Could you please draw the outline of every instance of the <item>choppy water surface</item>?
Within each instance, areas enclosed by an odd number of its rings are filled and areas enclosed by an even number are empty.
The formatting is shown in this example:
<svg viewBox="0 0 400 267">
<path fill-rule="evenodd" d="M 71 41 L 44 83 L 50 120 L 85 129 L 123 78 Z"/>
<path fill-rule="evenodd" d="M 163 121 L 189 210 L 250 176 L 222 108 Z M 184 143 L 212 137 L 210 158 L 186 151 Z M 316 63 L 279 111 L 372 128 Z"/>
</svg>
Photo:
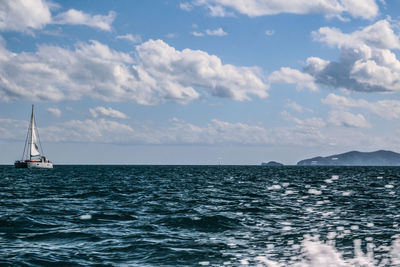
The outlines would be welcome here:
<svg viewBox="0 0 400 267">
<path fill-rule="evenodd" d="M 91 265 L 174 266 L 186 265 L 235 266 L 239 265 L 282 266 L 400 266 L 400 193 L 399 186 L 400 168 L 378 167 L 286 167 L 206 166 L 57 166 L 52 170 L 31 170 L 15 169 L 10 166 L 1 166 L 0 171 L 0 265 Z"/>
</svg>

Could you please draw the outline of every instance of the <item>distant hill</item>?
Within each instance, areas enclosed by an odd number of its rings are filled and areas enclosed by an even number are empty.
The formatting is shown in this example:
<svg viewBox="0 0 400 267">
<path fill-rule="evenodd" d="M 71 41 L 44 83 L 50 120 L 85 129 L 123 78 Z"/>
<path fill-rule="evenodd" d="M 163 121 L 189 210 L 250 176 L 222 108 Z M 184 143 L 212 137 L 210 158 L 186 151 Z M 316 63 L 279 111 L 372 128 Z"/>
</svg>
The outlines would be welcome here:
<svg viewBox="0 0 400 267">
<path fill-rule="evenodd" d="M 278 162 L 272 161 L 267 162 L 269 163 L 267 163 L 264 162 L 260 164 L 263 166 L 284 166 L 284 164 Z"/>
<path fill-rule="evenodd" d="M 299 161 L 296 165 L 311 166 L 369 166 L 400 166 L 400 154 L 390 151 L 382 150 L 372 152 L 365 152 L 353 151 L 341 154 L 334 155 L 326 157 L 316 157 Z"/>
</svg>

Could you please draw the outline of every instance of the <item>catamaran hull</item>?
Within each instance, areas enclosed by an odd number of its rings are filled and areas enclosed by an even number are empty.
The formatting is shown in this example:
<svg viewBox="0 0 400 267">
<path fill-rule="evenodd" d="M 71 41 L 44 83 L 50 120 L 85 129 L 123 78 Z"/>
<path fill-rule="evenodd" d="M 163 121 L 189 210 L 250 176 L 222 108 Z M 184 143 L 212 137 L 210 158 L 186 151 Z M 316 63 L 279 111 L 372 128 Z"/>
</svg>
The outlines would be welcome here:
<svg viewBox="0 0 400 267">
<path fill-rule="evenodd" d="M 46 168 L 48 169 L 53 168 L 53 164 L 48 162 L 27 162 L 27 168 Z"/>
<path fill-rule="evenodd" d="M 15 162 L 14 164 L 15 168 L 28 168 L 27 163 L 28 162 Z"/>
<path fill-rule="evenodd" d="M 15 162 L 14 164 L 15 168 L 30 168 L 35 169 L 42 168 L 49 169 L 53 168 L 53 164 L 50 162 Z"/>
</svg>

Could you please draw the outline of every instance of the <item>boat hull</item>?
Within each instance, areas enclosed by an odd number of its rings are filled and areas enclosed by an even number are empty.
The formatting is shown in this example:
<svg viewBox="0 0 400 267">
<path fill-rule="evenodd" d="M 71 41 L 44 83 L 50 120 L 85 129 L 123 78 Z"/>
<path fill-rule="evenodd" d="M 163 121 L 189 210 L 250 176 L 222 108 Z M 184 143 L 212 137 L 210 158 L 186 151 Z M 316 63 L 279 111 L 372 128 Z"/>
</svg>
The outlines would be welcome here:
<svg viewBox="0 0 400 267">
<path fill-rule="evenodd" d="M 49 169 L 53 168 L 53 164 L 50 162 L 38 162 L 32 161 L 34 162 L 26 161 L 16 161 L 14 164 L 15 168 L 22 168 L 39 169 Z"/>
<path fill-rule="evenodd" d="M 14 164 L 15 168 L 28 168 L 27 163 L 27 162 L 20 161 L 16 161 Z"/>
<path fill-rule="evenodd" d="M 44 168 L 49 169 L 53 168 L 53 164 L 50 162 L 27 162 L 27 168 L 33 168 L 31 169 L 38 168 Z"/>
</svg>

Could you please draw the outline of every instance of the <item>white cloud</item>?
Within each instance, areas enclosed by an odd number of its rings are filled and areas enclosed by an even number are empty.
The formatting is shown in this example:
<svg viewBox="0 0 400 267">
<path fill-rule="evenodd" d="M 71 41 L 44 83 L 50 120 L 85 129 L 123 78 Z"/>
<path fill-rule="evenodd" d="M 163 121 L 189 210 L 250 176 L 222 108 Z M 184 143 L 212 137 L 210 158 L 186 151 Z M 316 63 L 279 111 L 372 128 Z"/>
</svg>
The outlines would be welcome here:
<svg viewBox="0 0 400 267">
<path fill-rule="evenodd" d="M 245 123 L 234 122 L 230 122 L 214 119 L 203 126 L 194 124 L 175 118 L 169 120 L 169 124 L 163 126 L 146 123 L 139 123 L 134 126 L 104 119 L 86 120 L 74 120 L 46 127 L 41 130 L 41 135 L 44 140 L 56 142 L 88 142 L 136 144 L 148 144 L 155 145 L 176 144 L 217 145 L 215 144 L 244 145 L 250 145 L 293 144 L 307 146 L 311 146 L 325 142 L 326 137 L 320 132 L 320 127 L 324 127 L 324 122 L 317 118 L 308 119 L 303 122 L 297 120 L 295 128 L 280 128 L 272 129 L 258 125 L 253 125 Z"/>
<path fill-rule="evenodd" d="M 172 143 L 203 144 L 220 144 L 224 143 L 231 144 L 258 144 L 269 143 L 270 135 L 266 129 L 260 126 L 249 125 L 244 123 L 232 123 L 214 119 L 204 127 L 199 126 L 177 119 L 173 119 L 168 129 L 161 129 L 166 134 L 161 134 L 162 138 L 166 140 L 160 142 Z"/>
<path fill-rule="evenodd" d="M 328 122 L 334 124 L 332 125 L 348 127 L 365 128 L 371 128 L 371 126 L 362 114 L 354 114 L 347 111 L 339 110 L 334 110 L 330 112 L 329 111 L 329 115 Z"/>
<path fill-rule="evenodd" d="M 336 148 L 363 147 L 363 149 L 373 149 L 392 148 L 394 144 L 398 143 L 398 133 L 394 132 L 382 138 L 375 135 L 366 128 L 361 128 L 366 125 L 349 119 L 344 120 L 339 117 L 338 127 L 333 127 L 320 118 L 316 117 L 301 119 L 291 116 L 287 111 L 285 117 L 295 125 L 284 127 L 277 127 L 265 126 L 259 123 L 252 124 L 219 120 L 214 119 L 203 125 L 194 124 L 175 118 L 162 125 L 157 125 L 153 122 L 137 122 L 131 125 L 102 118 L 82 120 L 72 120 L 47 126 L 39 125 L 42 142 L 65 142 L 98 143 L 154 145 L 240 145 L 275 145 L 324 148 L 330 144 L 334 144 Z M 27 121 L 23 121 L 0 118 L 0 140 L 16 140 L 24 142 L 28 125 Z M 360 118 L 353 114 L 356 120 Z M 329 123 L 337 123 L 333 121 Z"/>
<path fill-rule="evenodd" d="M 213 30 L 208 29 L 206 30 L 206 34 L 210 36 L 226 36 L 227 34 L 221 27 L 220 28 Z"/>
<path fill-rule="evenodd" d="M 16 140 L 21 139 L 21 140 L 26 136 L 26 132 L 28 129 L 28 122 L 26 121 L 17 120 L 6 118 L 0 118 L 0 138 L 3 140 Z"/>
<path fill-rule="evenodd" d="M 220 26 L 220 28 L 213 30 L 207 29 L 203 32 L 195 31 L 191 32 L 192 35 L 196 37 L 202 37 L 206 35 L 211 36 L 217 36 L 222 37 L 220 36 L 225 36 L 227 35 L 227 31 L 226 33 Z"/>
<path fill-rule="evenodd" d="M 55 117 L 61 117 L 62 113 L 60 109 L 53 107 L 51 107 L 46 110 Z"/>
<path fill-rule="evenodd" d="M 329 61 L 315 57 L 308 58 L 306 65 L 303 70 L 297 73 L 293 70 L 289 68 L 283 68 L 275 74 L 275 79 L 285 81 L 284 76 L 287 75 L 286 82 L 292 83 L 298 77 L 303 77 L 306 81 L 312 79 L 314 83 L 328 87 L 337 88 L 355 91 L 372 92 L 400 91 L 400 63 L 392 49 L 400 49 L 400 41 L 398 36 L 393 30 L 388 20 L 382 20 L 373 24 L 358 31 L 346 34 L 335 28 L 321 28 L 313 34 L 315 40 L 319 41 L 338 48 L 340 52 L 340 56 L 339 61 Z M 283 73 L 282 69 L 286 69 L 286 73 Z M 305 80 L 299 78 L 302 82 Z"/>
<path fill-rule="evenodd" d="M 38 47 L 38 51 L 34 53 L 13 53 L 9 51 L 4 47 L 0 47 L 2 56 L 0 60 L 0 99 L 4 101 L 9 101 L 27 99 L 34 101 L 46 100 L 57 101 L 65 99 L 78 99 L 91 93 L 93 98 L 102 98 L 106 97 L 107 93 L 117 92 L 114 83 L 118 82 L 122 73 L 129 68 L 123 64 L 133 62 L 132 58 L 127 54 L 111 50 L 106 46 L 95 41 L 88 44 L 81 43 L 76 46 L 74 51 L 63 48 L 43 45 Z"/>
<path fill-rule="evenodd" d="M 115 37 L 118 39 L 120 39 L 127 40 L 133 43 L 138 43 L 142 42 L 141 36 L 137 34 L 135 35 L 130 34 L 126 34 L 124 35 L 119 35 Z"/>
<path fill-rule="evenodd" d="M 92 116 L 95 118 L 103 116 L 106 117 L 123 119 L 127 119 L 128 117 L 127 115 L 117 110 L 113 109 L 110 107 L 108 108 L 100 106 L 95 107 L 97 108 L 89 109 L 89 110 Z"/>
<path fill-rule="evenodd" d="M 383 118 L 390 119 L 395 119 L 400 118 L 400 101 L 394 100 L 382 100 L 375 102 L 369 102 L 363 99 L 354 99 L 343 96 L 336 95 L 331 93 L 325 98 L 321 100 L 323 103 L 335 108 L 361 108 L 366 109 L 374 113 Z"/>
<path fill-rule="evenodd" d="M 84 25 L 106 31 L 111 31 L 111 25 L 116 15 L 114 11 L 110 11 L 108 15 L 91 15 L 79 10 L 71 9 L 66 12 L 58 14 L 54 19 L 53 23 L 60 24 L 80 25 Z"/>
<path fill-rule="evenodd" d="M 179 4 L 179 7 L 183 10 L 187 11 L 191 11 L 193 7 L 190 3 L 186 2 L 183 2 Z"/>
<path fill-rule="evenodd" d="M 316 40 L 338 47 L 341 53 L 340 60 L 336 62 L 325 63 L 325 66 L 316 71 L 312 66 L 313 62 L 307 62 L 312 65 L 307 66 L 304 70 L 310 73 L 316 78 L 317 82 L 329 86 L 343 88 L 358 91 L 400 91 L 400 63 L 395 54 L 389 49 L 400 49 L 400 39 L 393 31 L 390 24 L 387 20 L 382 20 L 361 30 L 349 34 L 345 34 L 336 29 L 322 28 L 313 34 Z"/>
<path fill-rule="evenodd" d="M 308 88 L 312 91 L 317 91 L 318 87 L 316 86 L 314 77 L 307 73 L 305 73 L 295 69 L 284 67 L 282 67 L 279 71 L 275 71 L 271 73 L 268 79 L 270 83 L 281 83 L 296 84 L 296 88 L 299 90 L 304 88 Z"/>
<path fill-rule="evenodd" d="M 343 33 L 337 28 L 322 27 L 317 31 L 312 33 L 315 40 L 326 43 L 332 46 L 336 46 L 340 48 L 357 48 L 365 46 L 370 47 L 381 49 L 400 49 L 400 41 L 398 36 L 394 32 L 388 20 L 382 20 L 375 23 L 360 30 L 349 34 Z"/>
<path fill-rule="evenodd" d="M 308 128 L 320 129 L 326 126 L 326 125 L 325 121 L 321 118 L 317 117 L 313 117 L 305 119 L 300 119 L 296 117 L 291 115 L 290 113 L 286 111 L 282 111 L 281 114 L 282 117 L 287 120 L 295 122 L 298 126 L 304 127 L 310 129 Z"/>
<path fill-rule="evenodd" d="M 275 31 L 273 30 L 266 30 L 265 33 L 267 36 L 271 36 L 274 35 Z"/>
<path fill-rule="evenodd" d="M 205 34 L 201 32 L 194 31 L 190 33 L 192 34 L 192 35 L 196 37 L 203 37 Z"/>
<path fill-rule="evenodd" d="M 54 17 L 51 11 L 56 5 L 49 1 L 41 0 L 14 0 L 10 1 L 6 0 L 0 0 L 0 31 L 32 32 L 32 30 L 40 30 L 49 24 L 62 24 L 85 25 L 107 31 L 111 31 L 111 25 L 115 17 L 115 12 L 110 12 L 107 16 L 99 15 L 91 15 L 75 9 L 71 9 L 66 12 L 58 14 Z"/>
<path fill-rule="evenodd" d="M 345 97 L 346 96 L 341 96 L 331 93 L 326 97 L 327 98 L 321 99 L 322 103 L 329 105 L 333 107 L 365 107 L 369 106 L 370 102 L 369 104 L 366 100 L 361 99 L 357 100 Z"/>
<path fill-rule="evenodd" d="M 285 107 L 288 108 L 289 108 L 298 112 L 301 113 L 306 112 L 304 111 L 312 112 L 312 110 L 301 105 L 291 100 L 289 100 L 285 103 Z"/>
<path fill-rule="evenodd" d="M 40 0 L 30 0 L 32 1 L 16 0 L 11 1 L 5 0 L 0 0 L 0 30 L 5 31 L 18 31 L 22 32 L 31 30 L 36 29 L 41 29 L 52 21 L 50 7 L 46 1 Z"/>
<path fill-rule="evenodd" d="M 160 40 L 150 40 L 136 47 L 136 59 L 132 58 L 130 53 L 121 52 L 111 49 L 107 46 L 96 41 L 88 43 L 78 43 L 72 50 L 55 46 L 41 45 L 36 52 L 13 53 L 5 48 L 4 43 L 0 46 L 0 101 L 13 101 L 25 99 L 32 101 L 43 101 L 77 100 L 83 97 L 89 97 L 106 101 L 129 101 L 141 104 L 156 104 L 168 101 L 187 103 L 200 97 L 199 89 L 204 95 L 209 95 L 242 101 L 250 99 L 249 95 L 255 95 L 259 97 L 266 97 L 268 86 L 263 80 L 263 75 L 260 69 L 256 67 L 242 67 L 222 63 L 220 58 L 199 50 L 186 49 L 179 51 Z"/>
<path fill-rule="evenodd" d="M 303 14 L 322 14 L 328 17 L 337 17 L 341 19 L 343 15 L 349 15 L 353 17 L 358 17 L 366 19 L 371 19 L 377 16 L 379 11 L 379 8 L 375 0 L 339 0 L 335 1 L 327 0 L 299 0 L 293 1 L 271 0 L 193 0 L 191 6 L 205 6 L 209 11 L 212 16 L 226 16 L 232 14 L 232 11 L 252 17 L 268 15 L 273 15 L 282 13 Z"/>
<path fill-rule="evenodd" d="M 41 130 L 41 137 L 45 140 L 53 142 L 90 142 L 113 143 L 120 143 L 130 139 L 132 134 L 135 131 L 129 125 L 105 119 L 91 120 L 82 120 L 84 121 L 74 120 L 46 127 Z"/>
<path fill-rule="evenodd" d="M 193 86 L 205 89 L 206 93 L 220 97 L 225 97 L 241 101 L 250 99 L 248 95 L 251 94 L 261 97 L 266 97 L 268 87 L 263 81 L 261 71 L 258 67 L 238 67 L 228 64 L 222 64 L 221 59 L 214 55 L 210 55 L 203 51 L 197 50 L 186 49 L 179 51 L 160 40 L 155 41 L 151 40 L 137 47 L 138 59 L 145 70 L 155 78 L 159 82 L 165 82 L 165 78 L 168 77 L 168 83 L 164 86 L 171 94 L 172 99 L 181 97 L 175 93 L 175 87 L 180 87 L 186 91 L 185 95 L 196 98 L 199 96 L 191 92 L 194 92 Z"/>
</svg>

